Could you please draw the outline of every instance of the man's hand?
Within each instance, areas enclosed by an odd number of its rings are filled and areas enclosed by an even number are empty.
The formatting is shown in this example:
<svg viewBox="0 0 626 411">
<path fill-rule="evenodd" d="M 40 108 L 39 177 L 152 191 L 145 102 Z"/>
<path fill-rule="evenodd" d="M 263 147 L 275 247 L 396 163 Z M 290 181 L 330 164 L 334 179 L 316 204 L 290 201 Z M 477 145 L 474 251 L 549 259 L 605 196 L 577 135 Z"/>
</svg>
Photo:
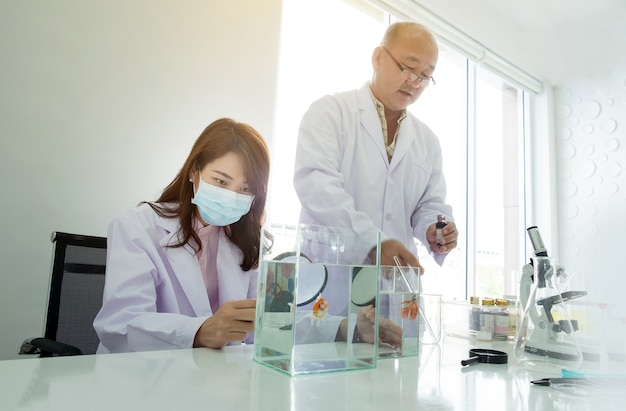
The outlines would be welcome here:
<svg viewBox="0 0 626 411">
<path fill-rule="evenodd" d="M 381 242 L 381 259 L 380 266 L 397 266 L 394 257 L 397 257 L 400 262 L 400 265 L 404 267 L 409 266 L 420 269 L 422 274 L 424 273 L 424 269 L 420 264 L 419 260 L 399 241 L 394 239 L 391 239 Z M 372 249 L 369 256 L 372 262 L 376 262 L 376 254 L 375 256 L 376 249 Z"/>
<path fill-rule="evenodd" d="M 427 240 L 432 250 L 437 253 L 442 254 L 447 253 L 456 248 L 457 244 L 458 231 L 454 222 L 449 222 L 441 229 L 443 237 L 439 241 L 439 245 L 437 244 L 436 237 L 436 222 L 430 225 L 427 230 Z"/>
</svg>

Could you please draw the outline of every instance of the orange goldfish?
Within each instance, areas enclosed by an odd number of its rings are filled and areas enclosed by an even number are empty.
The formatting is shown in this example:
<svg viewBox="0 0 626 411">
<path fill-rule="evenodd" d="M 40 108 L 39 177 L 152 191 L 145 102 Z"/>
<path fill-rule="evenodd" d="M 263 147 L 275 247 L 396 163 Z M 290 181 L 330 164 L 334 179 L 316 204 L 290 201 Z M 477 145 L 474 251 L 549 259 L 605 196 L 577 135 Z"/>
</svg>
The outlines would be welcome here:
<svg viewBox="0 0 626 411">
<path fill-rule="evenodd" d="M 414 294 L 411 299 L 402 302 L 401 315 L 402 319 L 408 319 L 413 320 L 417 317 L 418 313 L 418 304 L 416 295 Z"/>
<path fill-rule="evenodd" d="M 316 300 L 314 304 L 313 303 L 312 312 L 313 316 L 319 319 L 322 319 L 326 314 L 328 310 L 328 302 L 320 295 L 319 295 Z"/>
</svg>

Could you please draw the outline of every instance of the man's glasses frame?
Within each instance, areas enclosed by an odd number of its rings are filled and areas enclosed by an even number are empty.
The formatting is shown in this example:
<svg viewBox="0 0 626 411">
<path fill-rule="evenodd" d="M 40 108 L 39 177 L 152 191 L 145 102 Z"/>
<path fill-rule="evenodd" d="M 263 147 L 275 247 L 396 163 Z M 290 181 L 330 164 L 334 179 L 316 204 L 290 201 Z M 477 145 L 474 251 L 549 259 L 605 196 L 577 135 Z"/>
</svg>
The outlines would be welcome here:
<svg viewBox="0 0 626 411">
<path fill-rule="evenodd" d="M 402 73 L 407 81 L 414 82 L 419 82 L 419 86 L 426 87 L 432 82 L 433 86 L 436 85 L 435 79 L 431 75 L 431 77 L 422 76 L 414 73 L 407 67 L 401 64 L 392 54 L 385 46 L 380 46 L 385 50 Z"/>
</svg>

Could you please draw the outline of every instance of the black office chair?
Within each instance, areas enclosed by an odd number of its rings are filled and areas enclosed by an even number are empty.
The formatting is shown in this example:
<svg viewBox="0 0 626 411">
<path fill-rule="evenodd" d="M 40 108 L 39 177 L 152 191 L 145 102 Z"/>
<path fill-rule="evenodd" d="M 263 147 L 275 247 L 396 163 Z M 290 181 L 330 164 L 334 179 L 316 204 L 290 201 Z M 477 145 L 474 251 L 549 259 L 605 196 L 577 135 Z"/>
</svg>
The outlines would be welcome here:
<svg viewBox="0 0 626 411">
<path fill-rule="evenodd" d="M 38 354 L 42 357 L 90 354 L 95 353 L 99 343 L 99 339 L 93 328 L 93 321 L 102 304 L 106 263 L 107 241 L 105 237 L 101 237 L 54 232 L 50 238 L 54 245 L 54 260 L 52 266 L 50 289 L 44 338 L 36 338 L 25 340 L 20 349 L 20 354 Z"/>
</svg>

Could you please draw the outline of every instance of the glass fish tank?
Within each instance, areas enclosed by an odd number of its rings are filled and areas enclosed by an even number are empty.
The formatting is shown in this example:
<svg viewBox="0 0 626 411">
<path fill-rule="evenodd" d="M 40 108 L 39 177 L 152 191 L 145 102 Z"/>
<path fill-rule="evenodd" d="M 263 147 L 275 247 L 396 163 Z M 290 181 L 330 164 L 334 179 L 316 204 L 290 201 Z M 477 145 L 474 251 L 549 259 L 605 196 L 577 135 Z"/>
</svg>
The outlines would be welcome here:
<svg viewBox="0 0 626 411">
<path fill-rule="evenodd" d="M 424 314 L 424 306 L 420 291 L 420 270 L 415 268 L 401 266 L 398 260 L 398 266 L 381 266 L 378 277 L 379 283 L 379 301 L 378 305 L 379 319 L 379 358 L 414 356 L 419 355 L 420 337 L 420 326 L 426 321 L 429 327 L 428 321 Z M 388 338 L 387 335 L 400 335 L 399 341 L 395 342 L 393 338 Z"/>
<path fill-rule="evenodd" d="M 260 256 L 255 328 L 254 335 L 254 361 L 292 376 L 353 370 L 371 369 L 376 367 L 378 355 L 378 284 L 380 237 L 377 233 L 373 238 L 363 238 L 350 229 L 311 225 L 295 225 L 264 228 L 264 237 L 274 238 L 271 252 Z"/>
</svg>

